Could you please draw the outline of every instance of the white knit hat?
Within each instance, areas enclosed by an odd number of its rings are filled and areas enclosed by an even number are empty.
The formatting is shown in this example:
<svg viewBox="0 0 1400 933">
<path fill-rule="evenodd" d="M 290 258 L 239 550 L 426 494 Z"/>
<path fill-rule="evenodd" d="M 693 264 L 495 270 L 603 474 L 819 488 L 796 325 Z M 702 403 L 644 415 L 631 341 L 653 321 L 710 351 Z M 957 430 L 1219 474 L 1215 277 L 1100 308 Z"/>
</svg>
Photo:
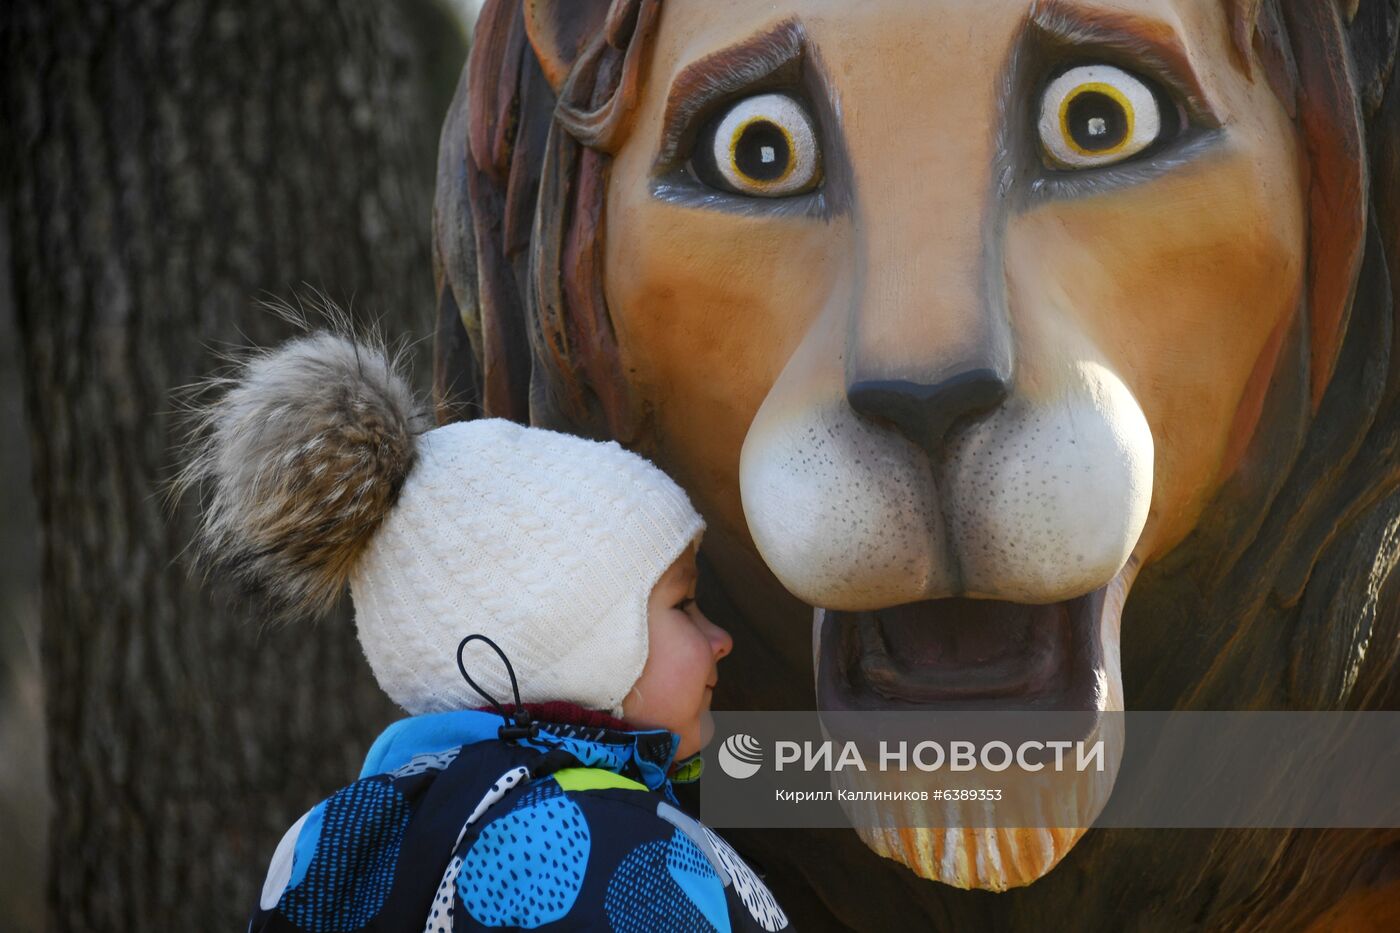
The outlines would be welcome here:
<svg viewBox="0 0 1400 933">
<path fill-rule="evenodd" d="M 648 656 L 647 600 L 662 573 L 703 533 L 704 525 L 683 491 L 659 468 L 621 447 L 494 419 L 453 424 L 422 433 L 411 390 L 381 346 L 322 331 L 248 358 L 233 375 L 213 382 L 218 397 L 200 409 L 190 460 L 177 486 L 207 489 L 198 545 L 205 562 L 223 570 L 287 615 L 323 614 L 350 583 L 361 645 L 380 685 L 397 704 L 414 714 L 484 705 L 457 670 L 456 650 L 463 637 L 480 632 L 499 644 L 515 669 L 524 702 L 567 701 L 618 715 Z M 508 674 L 494 654 L 468 650 L 464 660 L 473 679 L 502 704 L 512 699 Z"/>
<path fill-rule="evenodd" d="M 705 525 L 685 494 L 663 471 L 614 442 L 602 443 L 501 420 L 449 424 L 419 437 L 419 454 L 394 507 L 350 577 L 359 638 L 379 684 L 395 702 L 413 714 L 458 709 L 483 702 L 459 676 L 455 651 L 463 635 L 480 632 L 496 641 L 515 668 L 524 702 L 563 700 L 616 714 L 642 671 L 648 652 L 647 598 L 662 574 L 701 534 Z M 509 676 L 493 653 L 468 654 L 464 659 L 474 680 L 503 703 L 511 698 Z"/>
</svg>

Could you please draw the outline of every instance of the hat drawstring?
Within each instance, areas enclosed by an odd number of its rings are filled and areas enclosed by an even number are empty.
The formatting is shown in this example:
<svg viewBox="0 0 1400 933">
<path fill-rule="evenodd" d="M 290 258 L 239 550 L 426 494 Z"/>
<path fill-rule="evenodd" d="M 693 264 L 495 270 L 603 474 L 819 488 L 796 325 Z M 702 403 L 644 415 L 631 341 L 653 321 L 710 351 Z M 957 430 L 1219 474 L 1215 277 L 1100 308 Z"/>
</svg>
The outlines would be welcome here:
<svg viewBox="0 0 1400 933">
<path fill-rule="evenodd" d="M 521 701 L 516 675 L 506 654 L 495 642 L 484 634 L 474 633 L 463 638 L 459 644 L 456 656 L 458 669 L 466 682 L 476 693 L 489 703 L 507 723 L 498 729 L 498 737 L 503 740 L 512 740 L 522 738 L 536 738 L 539 724 L 534 723 Z M 481 640 L 494 650 L 504 664 L 510 680 L 514 702 L 514 715 L 509 715 L 497 700 L 478 685 L 468 674 L 463 659 L 464 648 L 474 640 Z"/>
</svg>

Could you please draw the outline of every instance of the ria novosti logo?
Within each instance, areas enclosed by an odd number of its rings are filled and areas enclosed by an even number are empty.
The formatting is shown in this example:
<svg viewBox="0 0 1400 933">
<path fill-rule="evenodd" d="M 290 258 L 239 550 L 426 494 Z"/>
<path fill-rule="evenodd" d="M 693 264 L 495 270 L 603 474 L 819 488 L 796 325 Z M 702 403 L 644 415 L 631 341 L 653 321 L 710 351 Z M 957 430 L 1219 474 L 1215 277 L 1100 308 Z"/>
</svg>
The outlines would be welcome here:
<svg viewBox="0 0 1400 933">
<path fill-rule="evenodd" d="M 729 777 L 737 779 L 745 779 L 755 775 L 761 766 L 763 758 L 762 746 L 756 738 L 744 733 L 736 733 L 724 741 L 720 748 L 717 756 L 721 768 Z"/>
<path fill-rule="evenodd" d="M 1081 740 L 1026 741 L 1013 748 L 1008 742 L 993 740 L 979 745 L 973 741 L 957 740 L 946 743 L 928 739 L 919 742 L 880 740 L 876 757 L 874 748 L 862 749 L 858 742 L 778 740 L 774 744 L 773 772 L 792 771 L 834 773 L 848 770 L 890 772 L 1004 772 L 1012 769 L 1031 774 L 1047 769 L 1059 772 L 1068 770 L 1104 772 L 1106 765 L 1106 746 L 1102 738 L 1088 742 Z M 719 746 L 718 757 L 722 770 L 731 778 L 744 779 L 754 776 L 765 762 L 763 743 L 748 733 L 733 733 Z"/>
</svg>

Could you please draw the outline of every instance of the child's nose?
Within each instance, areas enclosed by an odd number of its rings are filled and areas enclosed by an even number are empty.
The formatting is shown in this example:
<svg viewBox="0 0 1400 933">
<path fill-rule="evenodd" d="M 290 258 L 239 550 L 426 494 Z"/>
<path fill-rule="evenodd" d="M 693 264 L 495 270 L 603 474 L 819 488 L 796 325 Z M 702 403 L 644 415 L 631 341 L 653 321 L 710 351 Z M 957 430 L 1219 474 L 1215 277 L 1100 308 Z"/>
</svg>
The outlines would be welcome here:
<svg viewBox="0 0 1400 933">
<path fill-rule="evenodd" d="M 711 641 L 715 654 L 715 659 L 719 660 L 731 653 L 733 645 L 732 636 L 724 629 L 711 623 L 712 632 Z"/>
</svg>

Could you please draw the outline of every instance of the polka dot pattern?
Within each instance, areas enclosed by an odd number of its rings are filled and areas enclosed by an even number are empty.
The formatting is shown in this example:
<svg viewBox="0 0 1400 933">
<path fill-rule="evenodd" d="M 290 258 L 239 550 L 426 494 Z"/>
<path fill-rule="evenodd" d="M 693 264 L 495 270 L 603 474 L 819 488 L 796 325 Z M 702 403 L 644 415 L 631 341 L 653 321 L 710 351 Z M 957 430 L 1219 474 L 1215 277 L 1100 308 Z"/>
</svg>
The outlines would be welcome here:
<svg viewBox="0 0 1400 933">
<path fill-rule="evenodd" d="M 708 933 L 717 929 L 704 915 L 698 905 L 691 900 L 673 878 L 669 863 L 673 856 L 673 840 L 662 839 L 640 844 L 619 864 L 608 884 L 604 904 L 605 913 L 614 933 Z"/>
<path fill-rule="evenodd" d="M 461 857 L 453 857 L 435 894 L 424 933 L 452 933 L 454 912 L 456 883 L 463 861 Z"/>
<path fill-rule="evenodd" d="M 457 893 L 472 918 L 483 925 L 534 928 L 566 916 L 581 891 L 590 849 L 590 835 L 587 822 L 580 808 L 549 778 L 523 794 L 514 809 L 489 823 L 468 849 L 457 877 Z"/>
<path fill-rule="evenodd" d="M 471 826 L 489 809 L 519 783 L 528 779 L 530 772 L 523 766 L 510 770 L 497 779 L 479 802 L 462 827 L 454 844 L 454 850 L 459 846 L 467 828 Z"/>
<path fill-rule="evenodd" d="M 758 924 L 766 931 L 773 933 L 788 926 L 788 919 L 767 887 L 731 846 L 707 827 L 701 827 L 713 851 L 723 866 L 740 899 Z"/>
<path fill-rule="evenodd" d="M 390 889 L 410 811 L 402 795 L 384 780 L 368 779 L 348 786 L 326 800 L 321 837 L 302 882 L 284 894 L 278 907 L 285 916 L 308 933 L 339 933 L 363 928 L 379 912 Z"/>
</svg>

